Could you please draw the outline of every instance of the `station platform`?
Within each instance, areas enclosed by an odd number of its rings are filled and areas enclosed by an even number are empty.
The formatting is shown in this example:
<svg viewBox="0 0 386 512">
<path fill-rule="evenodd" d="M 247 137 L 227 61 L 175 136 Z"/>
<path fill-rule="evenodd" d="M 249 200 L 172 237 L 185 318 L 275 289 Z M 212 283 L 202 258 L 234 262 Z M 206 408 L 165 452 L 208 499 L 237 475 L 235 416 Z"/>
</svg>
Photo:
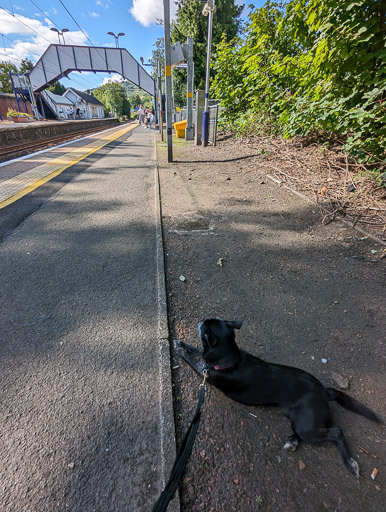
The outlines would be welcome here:
<svg viewBox="0 0 386 512">
<path fill-rule="evenodd" d="M 106 119 L 72 120 L 66 120 L 60 121 L 56 120 L 34 121 L 26 123 L 15 123 L 8 121 L 0 121 L 0 148 L 5 147 L 23 142 L 38 140 L 39 141 L 51 137 L 76 133 L 83 130 L 86 131 L 95 128 L 111 127 L 116 126 L 120 123 L 117 118 L 104 118 Z"/>
<path fill-rule="evenodd" d="M 139 125 L 135 122 L 103 130 L 97 133 L 78 140 L 62 144 L 56 147 L 41 151 L 0 164 L 0 209 L 7 206 L 53 178 L 71 166 L 74 165 L 96 151 L 135 128 Z"/>
<path fill-rule="evenodd" d="M 131 510 L 151 510 L 167 480 L 175 457 L 175 433 L 167 320 L 158 178 L 154 131 L 130 123 L 2 164 L 0 168 L 0 223 L 42 190 L 49 189 L 48 195 L 3 238 L 0 244 L 0 330 L 0 386 L 3 391 L 0 407 L 0 429 L 2 433 L 0 510 L 25 510 L 82 512 L 96 510 L 116 512 Z M 72 177 L 52 194 L 51 186 L 72 173 Z M 180 503 L 176 497 L 167 510 L 178 512 Z"/>
</svg>

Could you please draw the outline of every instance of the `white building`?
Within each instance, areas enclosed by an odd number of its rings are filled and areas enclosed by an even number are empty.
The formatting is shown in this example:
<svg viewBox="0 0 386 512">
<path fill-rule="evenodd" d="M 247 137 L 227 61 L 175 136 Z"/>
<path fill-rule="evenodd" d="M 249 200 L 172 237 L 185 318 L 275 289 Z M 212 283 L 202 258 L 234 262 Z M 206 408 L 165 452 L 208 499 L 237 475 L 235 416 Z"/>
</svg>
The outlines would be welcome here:
<svg viewBox="0 0 386 512">
<path fill-rule="evenodd" d="M 70 119 L 75 118 L 71 114 L 71 109 L 75 114 L 75 106 L 73 102 L 69 99 L 63 96 L 57 95 L 46 89 L 42 94 L 43 98 L 53 113 L 59 119 Z"/>
<path fill-rule="evenodd" d="M 102 103 L 91 94 L 86 93 L 72 88 L 68 88 L 64 93 L 63 96 L 72 102 L 74 106 L 74 115 L 79 107 L 79 119 L 85 119 L 104 118 L 104 108 Z"/>
</svg>

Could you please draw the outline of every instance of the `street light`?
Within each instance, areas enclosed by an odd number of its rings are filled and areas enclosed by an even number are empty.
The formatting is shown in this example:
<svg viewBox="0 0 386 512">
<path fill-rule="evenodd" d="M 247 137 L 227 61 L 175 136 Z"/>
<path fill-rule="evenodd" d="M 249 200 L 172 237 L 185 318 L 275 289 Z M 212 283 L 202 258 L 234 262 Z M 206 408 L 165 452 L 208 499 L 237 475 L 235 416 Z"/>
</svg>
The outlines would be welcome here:
<svg viewBox="0 0 386 512">
<path fill-rule="evenodd" d="M 152 67 L 156 65 L 153 62 L 149 63 L 145 63 L 144 60 L 144 58 L 142 57 L 140 57 L 141 65 L 144 66 L 148 66 Z M 150 62 L 150 59 L 149 60 Z"/>
<path fill-rule="evenodd" d="M 64 34 L 65 32 L 69 32 L 69 29 L 65 28 L 64 27 L 61 31 L 56 28 L 52 27 L 50 30 L 57 33 L 58 35 L 59 44 L 61 44 L 60 39 L 60 35 L 62 36 L 63 40 L 63 44 L 65 44 Z"/>
<path fill-rule="evenodd" d="M 206 74 L 205 97 L 205 102 L 203 116 L 202 139 L 203 146 L 207 146 L 208 141 L 209 121 L 209 112 L 208 108 L 209 100 L 209 91 L 210 69 L 211 44 L 212 38 L 212 33 L 213 15 L 216 8 L 214 4 L 214 0 L 207 0 L 202 11 L 203 16 L 208 16 L 208 34 L 207 51 Z"/>
<path fill-rule="evenodd" d="M 115 38 L 116 48 L 120 47 L 119 46 L 119 42 L 118 44 L 119 37 L 124 36 L 125 36 L 125 33 L 120 32 L 118 35 L 114 35 L 116 34 L 112 32 L 108 32 L 107 34 L 113 36 Z"/>
</svg>

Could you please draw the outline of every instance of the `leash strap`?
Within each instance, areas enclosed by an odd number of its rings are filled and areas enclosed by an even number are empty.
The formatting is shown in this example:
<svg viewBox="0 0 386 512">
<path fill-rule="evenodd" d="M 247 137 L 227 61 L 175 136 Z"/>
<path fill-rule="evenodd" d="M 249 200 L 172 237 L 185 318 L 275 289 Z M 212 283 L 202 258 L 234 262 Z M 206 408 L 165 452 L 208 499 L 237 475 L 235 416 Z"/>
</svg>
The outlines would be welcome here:
<svg viewBox="0 0 386 512">
<path fill-rule="evenodd" d="M 170 475 L 169 480 L 152 510 L 152 512 L 165 512 L 176 491 L 185 469 L 191 453 L 196 436 L 200 421 L 201 415 L 200 409 L 203 402 L 206 389 L 205 381 L 208 375 L 207 372 L 204 372 L 204 380 L 200 387 L 198 401 L 195 413 L 190 425 L 178 450 L 177 456 Z"/>
</svg>

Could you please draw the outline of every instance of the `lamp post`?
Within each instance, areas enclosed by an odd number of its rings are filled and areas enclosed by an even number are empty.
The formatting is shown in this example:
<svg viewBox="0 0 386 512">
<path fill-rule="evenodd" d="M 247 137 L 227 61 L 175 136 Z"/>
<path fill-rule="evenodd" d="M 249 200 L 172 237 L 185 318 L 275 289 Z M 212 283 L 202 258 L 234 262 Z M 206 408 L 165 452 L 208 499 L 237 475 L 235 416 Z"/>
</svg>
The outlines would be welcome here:
<svg viewBox="0 0 386 512">
<path fill-rule="evenodd" d="M 125 36 L 125 33 L 120 32 L 118 35 L 114 35 L 116 34 L 112 32 L 108 32 L 107 34 L 113 36 L 115 40 L 116 48 L 120 47 L 119 46 L 119 37 L 124 36 Z"/>
<path fill-rule="evenodd" d="M 144 62 L 144 58 L 142 57 L 140 57 L 141 65 L 144 66 L 148 66 L 152 67 L 156 65 L 155 64 L 151 62 L 150 63 L 146 63 Z M 149 60 L 150 62 L 150 59 Z"/>
<path fill-rule="evenodd" d="M 171 58 L 170 35 L 170 7 L 169 0 L 163 0 L 164 8 L 164 42 L 165 64 L 166 111 L 167 147 L 168 159 L 168 163 L 173 162 L 172 135 L 172 95 L 171 72 Z"/>
<path fill-rule="evenodd" d="M 208 32 L 207 51 L 206 74 L 205 96 L 205 100 L 203 116 L 202 138 L 202 142 L 203 146 L 207 146 L 208 142 L 209 120 L 209 91 L 210 69 L 211 44 L 212 40 L 212 35 L 213 15 L 216 8 L 214 4 L 214 0 L 207 0 L 204 6 L 202 13 L 204 16 L 208 16 Z"/>
<path fill-rule="evenodd" d="M 52 27 L 50 30 L 57 33 L 58 35 L 59 44 L 61 44 L 60 39 L 60 35 L 62 36 L 63 40 L 63 44 L 65 44 L 64 34 L 65 32 L 69 32 L 69 29 L 65 28 L 64 27 L 61 31 L 56 28 Z"/>
</svg>

